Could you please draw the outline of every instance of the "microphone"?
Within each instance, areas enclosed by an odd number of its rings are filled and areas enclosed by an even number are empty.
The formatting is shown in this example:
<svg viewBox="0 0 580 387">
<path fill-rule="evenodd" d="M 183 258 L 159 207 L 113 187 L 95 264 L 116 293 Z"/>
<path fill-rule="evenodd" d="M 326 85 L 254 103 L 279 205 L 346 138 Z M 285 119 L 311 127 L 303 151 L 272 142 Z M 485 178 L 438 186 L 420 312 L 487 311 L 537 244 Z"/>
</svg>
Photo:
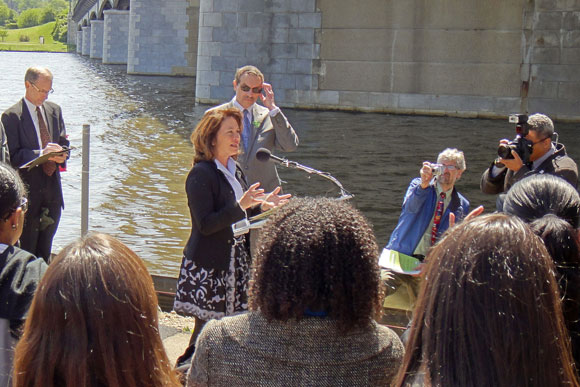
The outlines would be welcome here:
<svg viewBox="0 0 580 387">
<path fill-rule="evenodd" d="M 285 164 L 289 161 L 285 159 L 274 155 L 268 149 L 264 148 L 259 148 L 256 154 L 256 157 L 259 161 L 266 162 L 270 159 L 275 162 Z"/>
<path fill-rule="evenodd" d="M 301 170 L 310 174 L 315 174 L 327 179 L 333 182 L 339 188 L 341 192 L 341 196 L 339 200 L 349 199 L 354 196 L 349 192 L 345 190 L 338 180 L 329 174 L 330 173 L 320 171 L 293 161 L 273 155 L 269 149 L 263 148 L 259 148 L 256 153 L 256 157 L 258 161 L 265 162 L 271 160 L 279 164 L 288 168 L 293 168 Z"/>
</svg>

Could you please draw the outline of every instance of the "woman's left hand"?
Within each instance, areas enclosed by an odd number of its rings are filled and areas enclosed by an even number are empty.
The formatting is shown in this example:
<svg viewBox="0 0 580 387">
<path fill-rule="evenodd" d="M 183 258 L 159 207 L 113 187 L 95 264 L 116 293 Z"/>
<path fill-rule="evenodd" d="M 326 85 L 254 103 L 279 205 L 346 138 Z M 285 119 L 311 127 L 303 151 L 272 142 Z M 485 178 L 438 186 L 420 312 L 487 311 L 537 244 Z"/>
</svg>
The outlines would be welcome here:
<svg viewBox="0 0 580 387">
<path fill-rule="evenodd" d="M 278 186 L 271 192 L 266 195 L 262 203 L 260 208 L 264 211 L 277 207 L 281 206 L 287 203 L 292 194 L 286 194 L 278 195 L 282 187 Z"/>
</svg>

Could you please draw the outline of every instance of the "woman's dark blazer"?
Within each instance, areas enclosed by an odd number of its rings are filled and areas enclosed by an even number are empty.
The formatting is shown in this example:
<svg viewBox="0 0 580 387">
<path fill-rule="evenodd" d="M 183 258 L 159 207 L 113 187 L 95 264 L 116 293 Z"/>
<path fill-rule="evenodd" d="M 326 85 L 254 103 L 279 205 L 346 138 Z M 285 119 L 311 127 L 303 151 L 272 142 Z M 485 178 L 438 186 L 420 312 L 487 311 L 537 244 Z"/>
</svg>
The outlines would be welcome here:
<svg viewBox="0 0 580 387">
<path fill-rule="evenodd" d="M 192 223 L 192 231 L 184 250 L 185 257 L 193 260 L 197 266 L 201 266 L 205 268 L 220 270 L 227 270 L 229 266 L 233 237 L 232 224 L 246 217 L 246 212 L 239 206 L 232 188 L 224 174 L 218 169 L 214 161 L 211 161 L 203 161 L 196 163 L 189 173 L 186 182 L 186 190 Z M 236 164 L 236 177 L 246 191 L 247 185 L 241 169 Z"/>
</svg>

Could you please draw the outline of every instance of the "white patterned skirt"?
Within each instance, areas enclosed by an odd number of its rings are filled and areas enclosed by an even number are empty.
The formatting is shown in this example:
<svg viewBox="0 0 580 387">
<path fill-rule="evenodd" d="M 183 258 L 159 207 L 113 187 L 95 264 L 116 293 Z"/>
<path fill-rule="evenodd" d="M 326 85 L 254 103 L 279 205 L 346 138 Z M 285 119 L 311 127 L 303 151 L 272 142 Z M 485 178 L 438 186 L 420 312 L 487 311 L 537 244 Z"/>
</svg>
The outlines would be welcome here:
<svg viewBox="0 0 580 387">
<path fill-rule="evenodd" d="M 231 251 L 230 262 L 228 270 L 218 270 L 197 266 L 193 260 L 183 257 L 174 305 L 174 310 L 179 313 L 195 316 L 203 320 L 217 319 L 243 312 L 247 310 L 247 293 L 251 260 L 250 254 L 246 246 L 246 235 L 235 237 Z"/>
</svg>

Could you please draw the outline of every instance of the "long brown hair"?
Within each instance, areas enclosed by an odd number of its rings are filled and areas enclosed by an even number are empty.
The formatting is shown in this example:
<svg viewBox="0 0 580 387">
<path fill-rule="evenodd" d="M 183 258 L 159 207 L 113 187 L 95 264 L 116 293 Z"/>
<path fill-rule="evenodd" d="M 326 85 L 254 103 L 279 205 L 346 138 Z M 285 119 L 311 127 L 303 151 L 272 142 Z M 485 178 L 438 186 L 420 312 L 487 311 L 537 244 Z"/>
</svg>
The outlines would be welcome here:
<svg viewBox="0 0 580 387">
<path fill-rule="evenodd" d="M 86 387 L 107 386 L 116 387 L 159 386 L 176 386 L 180 385 L 170 365 L 158 331 L 157 300 L 152 281 L 141 259 L 126 246 L 113 237 L 103 234 L 92 234 L 65 247 L 49 267 L 40 283 L 25 324 L 24 333 L 15 350 L 15 363 L 12 383 L 15 387 L 28 386 L 46 387 L 57 386 L 82 386 Z"/>
<path fill-rule="evenodd" d="M 525 223 L 518 218 L 502 214 L 489 214 L 463 223 L 451 230 L 428 254 L 426 267 L 405 356 L 395 384 L 399 387 L 422 377 L 425 385 L 446 386 L 555 386 L 566 385 L 578 386 L 569 345 L 569 339 L 564 325 L 553 263 L 542 242 Z"/>
<path fill-rule="evenodd" d="M 237 121 L 238 127 L 242 128 L 242 116 L 238 108 L 228 108 L 226 109 L 214 109 L 206 112 L 194 130 L 190 138 L 193 145 L 195 153 L 193 162 L 194 166 L 197 162 L 213 160 L 215 156 L 213 151 L 214 147 L 212 144 L 219 130 L 221 125 L 226 118 L 231 117 Z"/>
</svg>

